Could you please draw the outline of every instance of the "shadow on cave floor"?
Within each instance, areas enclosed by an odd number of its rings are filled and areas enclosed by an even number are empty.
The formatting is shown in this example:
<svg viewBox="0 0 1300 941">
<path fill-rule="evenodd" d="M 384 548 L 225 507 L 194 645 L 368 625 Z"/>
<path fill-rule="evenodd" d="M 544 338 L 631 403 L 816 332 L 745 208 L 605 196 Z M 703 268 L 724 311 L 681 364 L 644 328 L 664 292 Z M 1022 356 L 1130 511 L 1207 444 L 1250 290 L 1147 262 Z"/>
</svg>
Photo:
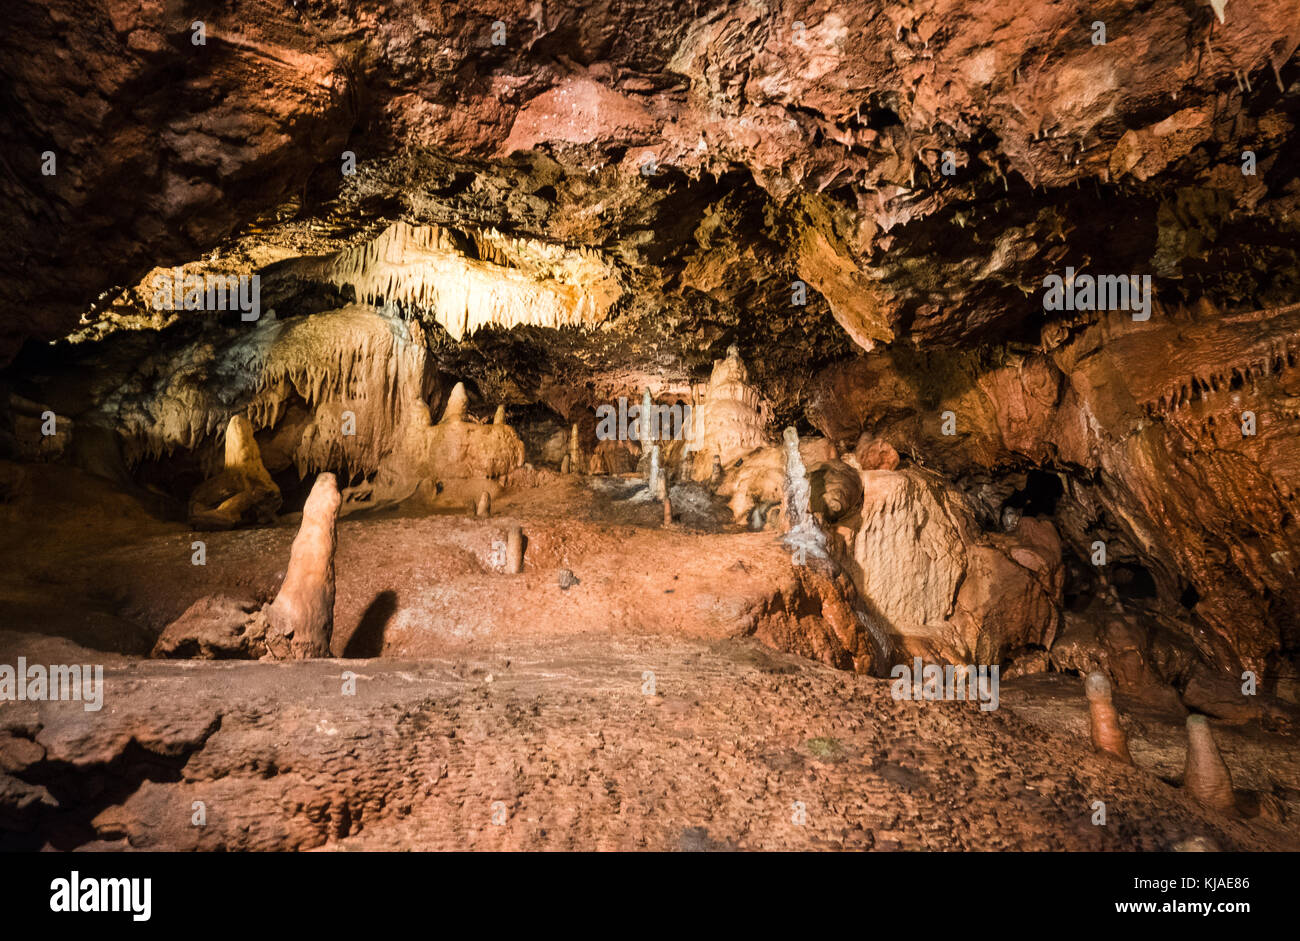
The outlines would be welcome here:
<svg viewBox="0 0 1300 941">
<path fill-rule="evenodd" d="M 398 609 L 398 596 L 396 591 L 386 590 L 380 592 L 365 610 L 358 625 L 347 640 L 343 653 L 344 658 L 372 658 L 380 656 L 383 652 L 385 628 Z"/>
</svg>

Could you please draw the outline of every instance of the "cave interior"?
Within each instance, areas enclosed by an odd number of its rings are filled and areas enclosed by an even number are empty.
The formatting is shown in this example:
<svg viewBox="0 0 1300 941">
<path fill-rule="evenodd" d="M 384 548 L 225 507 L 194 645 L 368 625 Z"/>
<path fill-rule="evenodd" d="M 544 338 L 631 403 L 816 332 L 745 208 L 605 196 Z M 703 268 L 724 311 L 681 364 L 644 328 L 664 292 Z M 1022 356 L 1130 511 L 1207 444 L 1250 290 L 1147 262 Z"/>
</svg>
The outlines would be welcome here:
<svg viewBox="0 0 1300 941">
<path fill-rule="evenodd" d="M 0 261 L 0 661 L 0 781 L 0 846 L 33 849 L 567 848 L 1272 849 L 1300 847 L 1300 54 L 1300 2 L 726 2 L 562 3 L 328 0 L 132 3 L 19 2 L 0 41 L 0 184 L 11 248 Z M 34 691 L 19 661 L 103 666 L 103 710 Z M 923 695 L 921 664 L 997 668 L 995 707 Z M 819 806 L 808 827 L 779 826 L 792 799 Z M 1095 826 L 1093 800 L 1114 801 L 1112 825 Z"/>
</svg>

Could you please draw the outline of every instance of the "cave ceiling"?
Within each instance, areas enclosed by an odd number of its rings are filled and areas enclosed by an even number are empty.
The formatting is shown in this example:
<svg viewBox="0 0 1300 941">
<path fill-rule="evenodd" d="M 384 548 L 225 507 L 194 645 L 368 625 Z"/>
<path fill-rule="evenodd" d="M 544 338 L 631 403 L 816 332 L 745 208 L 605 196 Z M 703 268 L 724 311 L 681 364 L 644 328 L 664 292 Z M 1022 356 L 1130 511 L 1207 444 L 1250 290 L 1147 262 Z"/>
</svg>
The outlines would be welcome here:
<svg viewBox="0 0 1300 941">
<path fill-rule="evenodd" d="M 819 368 L 869 349 L 1035 344 L 1054 318 L 1037 300 L 1044 273 L 1073 267 L 1156 274 L 1159 301 L 1172 306 L 1207 297 L 1227 310 L 1286 304 L 1296 297 L 1300 3 L 1234 4 L 1221 21 L 1209 3 L 739 3 L 302 3 L 121 3 L 21 5 L 3 38 L 5 170 L 0 178 L 14 248 L 3 261 L 3 357 L 12 358 L 24 340 L 98 339 L 144 329 L 191 330 L 212 315 L 149 309 L 149 273 L 178 265 L 195 272 L 263 273 L 264 306 L 281 318 L 330 306 L 350 290 L 308 263 L 372 243 L 396 224 L 436 228 L 474 264 L 518 269 L 518 258 L 478 257 L 486 237 L 588 258 L 609 282 L 600 316 L 549 328 L 543 317 L 450 334 L 418 297 L 386 298 L 428 321 L 440 364 L 498 400 L 534 401 L 544 382 L 634 388 L 649 375 L 697 380 L 735 342 L 782 419 L 799 418 L 808 381 Z M 52 149 L 62 164 L 49 178 L 21 171 Z M 1245 150 L 1255 154 L 1257 173 L 1240 172 Z M 205 44 L 194 45 L 193 22 L 204 23 Z"/>
</svg>

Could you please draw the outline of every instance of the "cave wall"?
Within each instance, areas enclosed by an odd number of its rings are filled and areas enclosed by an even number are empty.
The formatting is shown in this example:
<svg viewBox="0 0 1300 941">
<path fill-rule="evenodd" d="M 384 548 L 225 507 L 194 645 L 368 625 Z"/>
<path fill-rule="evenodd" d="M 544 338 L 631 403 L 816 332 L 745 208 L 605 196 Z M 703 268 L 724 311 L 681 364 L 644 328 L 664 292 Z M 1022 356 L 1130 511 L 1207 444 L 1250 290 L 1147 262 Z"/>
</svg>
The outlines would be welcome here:
<svg viewBox="0 0 1300 941">
<path fill-rule="evenodd" d="M 1300 547 L 1295 486 L 1300 477 L 1300 414 L 1297 407 L 1300 306 L 1232 315 L 1211 309 L 1165 310 L 1144 324 L 1126 315 L 1106 318 L 1050 352 L 1006 355 L 996 361 L 973 353 L 860 357 L 820 373 L 810 405 L 811 421 L 830 438 L 846 446 L 864 433 L 885 438 L 903 453 L 956 479 L 1024 468 L 1048 468 L 1063 481 L 1064 497 L 1054 517 L 1079 559 L 1091 560 L 1096 541 L 1106 542 L 1108 564 L 1137 561 L 1151 571 L 1165 616 L 1192 622 L 1192 638 L 1203 655 L 1226 668 L 1241 667 L 1275 675 L 1283 649 L 1293 650 L 1300 602 L 1293 575 Z M 1243 433 L 1243 414 L 1253 413 L 1254 433 Z M 952 412 L 954 434 L 944 435 L 945 412 Z"/>
</svg>

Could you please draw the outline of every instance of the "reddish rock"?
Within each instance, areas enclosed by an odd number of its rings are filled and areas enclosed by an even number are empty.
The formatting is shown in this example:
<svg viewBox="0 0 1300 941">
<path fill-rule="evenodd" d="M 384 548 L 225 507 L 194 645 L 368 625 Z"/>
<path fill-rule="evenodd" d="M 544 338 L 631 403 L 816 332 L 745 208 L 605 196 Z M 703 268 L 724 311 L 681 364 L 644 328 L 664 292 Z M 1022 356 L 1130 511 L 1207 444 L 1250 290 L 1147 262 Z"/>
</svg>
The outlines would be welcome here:
<svg viewBox="0 0 1300 941">
<path fill-rule="evenodd" d="M 863 434 L 858 440 L 854 453 L 861 470 L 895 470 L 899 463 L 899 456 L 897 452 L 889 443 L 882 439 L 867 434 Z"/>
</svg>

